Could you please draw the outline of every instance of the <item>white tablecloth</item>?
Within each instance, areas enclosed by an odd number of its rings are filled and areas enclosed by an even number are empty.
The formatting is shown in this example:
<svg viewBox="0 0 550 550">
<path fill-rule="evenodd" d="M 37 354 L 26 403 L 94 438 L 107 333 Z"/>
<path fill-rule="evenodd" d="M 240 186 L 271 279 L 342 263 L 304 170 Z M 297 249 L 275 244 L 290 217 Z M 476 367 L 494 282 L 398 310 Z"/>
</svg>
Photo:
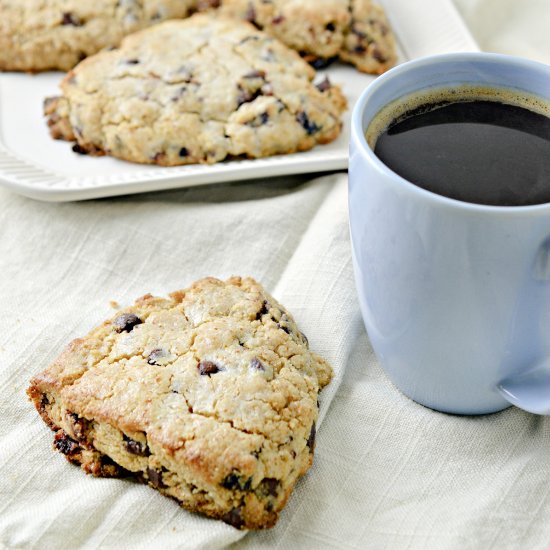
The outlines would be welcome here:
<svg viewBox="0 0 550 550">
<path fill-rule="evenodd" d="M 550 420 L 513 409 L 487 417 L 455 417 L 430 411 L 403 397 L 384 377 L 372 352 L 360 318 L 353 281 L 347 223 L 345 173 L 316 179 L 292 178 L 193 189 L 71 204 L 44 204 L 0 190 L 0 545 L 9 548 L 219 548 L 235 542 L 237 548 L 463 548 L 547 548 L 550 544 Z M 312 470 L 298 485 L 276 528 L 265 532 L 244 534 L 222 523 L 188 513 L 150 489 L 127 481 L 91 478 L 50 450 L 52 437 L 24 395 L 29 378 L 55 357 L 64 344 L 112 314 L 109 299 L 125 304 L 149 291 L 165 294 L 207 274 L 224 277 L 234 274 L 252 274 L 291 309 L 313 346 L 335 366 L 336 378 L 322 395 L 322 421 Z M 550 63 L 550 2 L 546 0 L 455 0 L 483 49 L 522 55 Z"/>
</svg>

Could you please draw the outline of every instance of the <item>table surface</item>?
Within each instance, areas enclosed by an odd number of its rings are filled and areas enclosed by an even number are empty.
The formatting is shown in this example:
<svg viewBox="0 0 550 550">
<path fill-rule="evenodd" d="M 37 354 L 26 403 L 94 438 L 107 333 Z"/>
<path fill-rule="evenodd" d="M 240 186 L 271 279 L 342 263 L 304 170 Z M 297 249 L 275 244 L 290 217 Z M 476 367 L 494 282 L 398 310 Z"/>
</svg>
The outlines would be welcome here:
<svg viewBox="0 0 550 550">
<path fill-rule="evenodd" d="M 66 204 L 41 203 L 0 190 L 0 404 L 0 548 L 218 548 L 230 545 L 257 548 L 544 548 L 550 539 L 550 501 L 548 487 L 550 467 L 550 421 L 515 409 L 484 417 L 455 417 L 428 410 L 403 397 L 381 373 L 362 324 L 355 293 L 347 225 L 346 174 L 340 173 L 313 179 L 293 177 Z M 147 487 L 120 480 L 93 479 L 51 451 L 51 436 L 23 394 L 30 377 L 56 356 L 63 345 L 112 314 L 110 299 L 125 305 L 146 292 L 167 293 L 207 274 L 224 278 L 233 274 L 253 275 L 294 313 L 314 349 L 332 362 L 338 375 L 321 397 L 323 422 L 318 435 L 314 467 L 299 483 L 275 529 L 246 535 L 222 523 L 189 514 Z M 483 50 L 520 55 L 550 63 L 550 3 L 546 0 L 454 0 Z"/>
</svg>

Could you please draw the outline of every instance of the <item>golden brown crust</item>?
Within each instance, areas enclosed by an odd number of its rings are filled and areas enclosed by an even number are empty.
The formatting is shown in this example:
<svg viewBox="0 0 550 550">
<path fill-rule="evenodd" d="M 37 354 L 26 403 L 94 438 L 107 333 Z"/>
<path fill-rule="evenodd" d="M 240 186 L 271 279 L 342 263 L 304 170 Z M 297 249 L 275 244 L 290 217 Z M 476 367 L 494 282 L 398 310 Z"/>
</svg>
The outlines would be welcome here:
<svg viewBox="0 0 550 550">
<path fill-rule="evenodd" d="M 297 479 L 309 469 L 313 454 L 318 391 L 331 380 L 330 365 L 308 349 L 307 341 L 290 315 L 253 279 L 234 277 L 225 282 L 212 278 L 203 279 L 182 290 L 174 292 L 169 299 L 146 295 L 80 339 L 74 340 L 51 366 L 33 378 L 28 393 L 42 417 L 56 434 L 56 448 L 89 473 L 100 476 L 132 476 L 145 481 L 187 508 L 227 521 L 239 528 L 264 528 L 274 524 Z"/>
<path fill-rule="evenodd" d="M 166 22 L 126 37 L 118 50 L 101 52 L 83 61 L 62 82 L 63 100 L 47 103 L 45 112 L 53 137 L 78 141 L 75 151 L 88 154 L 106 154 L 132 162 L 170 166 L 198 163 L 209 164 L 232 158 L 255 158 L 308 150 L 320 143 L 327 143 L 337 138 L 342 128 L 341 115 L 346 107 L 346 100 L 339 87 L 326 83 L 321 87 L 314 85 L 315 71 L 294 51 L 245 22 L 198 13 L 187 20 Z"/>
<path fill-rule="evenodd" d="M 301 53 L 304 58 L 316 68 L 322 68 L 337 58 L 352 64 L 362 72 L 380 74 L 396 63 L 396 49 L 394 37 L 383 9 L 371 0 L 271 0 L 267 2 L 263 0 L 198 0 L 198 10 L 217 8 L 221 13 L 237 18 L 247 20 Z"/>
</svg>

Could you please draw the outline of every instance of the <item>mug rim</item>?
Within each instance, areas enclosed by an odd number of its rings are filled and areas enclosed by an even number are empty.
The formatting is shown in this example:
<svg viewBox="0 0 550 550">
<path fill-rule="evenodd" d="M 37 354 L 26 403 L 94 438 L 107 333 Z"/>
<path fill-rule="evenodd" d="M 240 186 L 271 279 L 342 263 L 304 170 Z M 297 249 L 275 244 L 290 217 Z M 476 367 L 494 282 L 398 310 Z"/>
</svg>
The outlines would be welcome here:
<svg viewBox="0 0 550 550">
<path fill-rule="evenodd" d="M 388 82 L 409 71 L 415 71 L 423 67 L 452 62 L 470 62 L 489 61 L 497 64 L 518 65 L 547 73 L 550 86 L 550 65 L 516 56 L 485 52 L 454 52 L 449 53 L 426 56 L 400 64 L 375 79 L 362 93 L 354 105 L 351 120 L 352 141 L 356 142 L 360 151 L 373 166 L 378 171 L 389 177 L 392 183 L 409 192 L 417 193 L 424 199 L 436 203 L 441 206 L 456 209 L 468 210 L 474 212 L 488 211 L 497 214 L 526 214 L 550 211 L 550 202 L 532 205 L 514 206 L 500 206 L 471 203 L 443 196 L 418 186 L 396 173 L 378 158 L 367 142 L 362 122 L 364 109 L 371 96 Z M 527 92 L 530 90 L 522 89 Z"/>
</svg>

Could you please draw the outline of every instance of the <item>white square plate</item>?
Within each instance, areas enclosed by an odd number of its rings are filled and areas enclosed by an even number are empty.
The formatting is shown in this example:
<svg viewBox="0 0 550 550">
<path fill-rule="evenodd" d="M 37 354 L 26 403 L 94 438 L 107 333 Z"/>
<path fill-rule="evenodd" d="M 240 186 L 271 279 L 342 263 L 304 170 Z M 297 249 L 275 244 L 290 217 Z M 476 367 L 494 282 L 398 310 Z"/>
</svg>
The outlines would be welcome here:
<svg viewBox="0 0 550 550">
<path fill-rule="evenodd" d="M 87 157 L 73 153 L 69 143 L 50 139 L 42 112 L 42 104 L 45 97 L 58 95 L 58 84 L 62 77 L 62 73 L 45 73 L 34 75 L 11 73 L 0 74 L 0 184 L 16 192 L 36 199 L 52 201 L 78 200 L 157 190 L 302 173 L 309 173 L 346 169 L 348 160 L 348 141 L 351 110 L 357 98 L 374 77 L 360 73 L 350 66 L 336 63 L 320 73 L 327 73 L 333 82 L 341 85 L 348 99 L 349 108 L 344 117 L 344 125 L 341 135 L 331 144 L 319 146 L 308 152 L 251 160 L 228 161 L 214 165 L 190 165 L 179 167 L 165 167 L 138 165 L 107 157 Z M 398 41 L 400 61 L 434 54 L 455 51 L 477 51 L 478 47 L 450 0 L 379 0 L 385 7 Z"/>
</svg>

